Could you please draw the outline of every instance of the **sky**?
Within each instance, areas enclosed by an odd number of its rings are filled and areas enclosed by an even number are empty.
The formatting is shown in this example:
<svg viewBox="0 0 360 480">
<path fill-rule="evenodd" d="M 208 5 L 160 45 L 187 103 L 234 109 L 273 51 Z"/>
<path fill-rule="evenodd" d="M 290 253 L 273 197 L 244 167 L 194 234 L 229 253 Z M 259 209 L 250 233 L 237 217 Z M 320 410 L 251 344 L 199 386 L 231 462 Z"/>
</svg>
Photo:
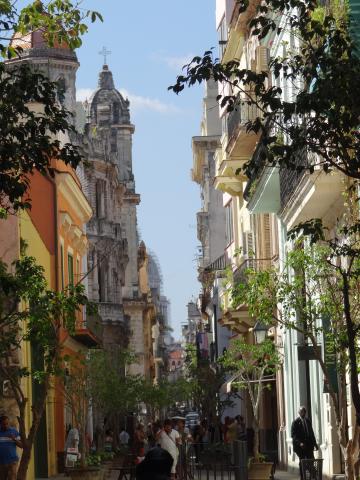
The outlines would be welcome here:
<svg viewBox="0 0 360 480">
<path fill-rule="evenodd" d="M 200 208 L 200 194 L 198 186 L 191 181 L 190 172 L 192 164 L 191 137 L 199 134 L 202 111 L 203 86 L 187 90 L 178 96 L 166 90 L 168 86 L 175 83 L 176 75 L 181 73 L 181 68 L 190 58 L 216 46 L 215 13 L 215 0 L 183 0 L 176 2 L 172 0 L 83 0 L 82 7 L 98 11 L 104 16 L 104 22 L 90 25 L 89 33 L 83 38 L 83 45 L 77 52 L 80 63 L 77 79 L 78 98 L 83 101 L 90 96 L 92 90 L 96 88 L 98 75 L 103 63 L 103 58 L 99 53 L 104 45 L 111 53 L 108 57 L 109 68 L 113 73 L 116 86 L 130 101 L 131 120 L 135 127 L 133 142 L 133 166 L 137 191 L 141 196 L 141 203 L 138 209 L 138 223 L 141 236 L 149 249 L 156 253 L 160 263 L 164 282 L 164 291 L 171 303 L 171 319 L 175 338 L 180 338 L 181 324 L 187 320 L 186 303 L 199 293 L 200 286 L 197 281 L 196 254 L 199 243 L 196 237 L 196 213 Z"/>
</svg>

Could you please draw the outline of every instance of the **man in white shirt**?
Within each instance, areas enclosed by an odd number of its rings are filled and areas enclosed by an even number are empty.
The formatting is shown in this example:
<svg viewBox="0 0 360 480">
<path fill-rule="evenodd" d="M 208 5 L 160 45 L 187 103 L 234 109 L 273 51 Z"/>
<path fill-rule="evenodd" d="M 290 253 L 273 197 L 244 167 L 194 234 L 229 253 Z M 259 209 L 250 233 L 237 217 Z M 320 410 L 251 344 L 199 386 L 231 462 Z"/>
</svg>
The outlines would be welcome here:
<svg viewBox="0 0 360 480">
<path fill-rule="evenodd" d="M 119 435 L 119 439 L 121 446 L 128 446 L 130 436 L 129 435 L 125 429 L 123 429 Z"/>
<path fill-rule="evenodd" d="M 180 436 L 177 431 L 172 429 L 172 423 L 170 419 L 166 419 L 164 422 L 163 428 L 157 435 L 157 440 L 159 441 L 161 448 L 167 451 L 171 455 L 173 459 L 173 463 L 171 471 L 171 478 L 175 479 L 176 468 L 178 459 L 179 452 L 178 449 L 178 445 L 180 441 Z"/>
</svg>

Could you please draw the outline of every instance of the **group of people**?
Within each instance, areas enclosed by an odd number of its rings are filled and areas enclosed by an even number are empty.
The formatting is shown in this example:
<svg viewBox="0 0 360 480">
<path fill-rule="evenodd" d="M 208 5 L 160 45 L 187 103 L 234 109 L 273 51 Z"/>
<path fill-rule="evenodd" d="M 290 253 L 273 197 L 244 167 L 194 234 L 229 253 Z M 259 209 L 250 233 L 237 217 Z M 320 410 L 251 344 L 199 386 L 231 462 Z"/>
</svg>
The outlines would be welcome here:
<svg viewBox="0 0 360 480">
<path fill-rule="evenodd" d="M 191 432 L 185 426 L 184 420 L 180 419 L 174 421 L 170 419 L 166 419 L 162 424 L 159 421 L 149 424 L 146 430 L 143 425 L 139 424 L 135 430 L 133 442 L 131 449 L 135 457 L 135 463 L 139 465 L 145 461 L 146 453 L 151 451 L 155 448 L 160 448 L 167 452 L 172 457 L 171 473 L 171 477 L 175 478 L 179 455 L 179 447 L 180 445 L 192 440 Z"/>
<path fill-rule="evenodd" d="M 222 431 L 224 443 L 231 443 L 236 440 L 245 441 L 247 440 L 247 434 L 245 422 L 243 416 L 237 415 L 234 419 L 228 416 L 226 417 L 223 425 L 222 426 Z"/>
<path fill-rule="evenodd" d="M 186 427 L 184 419 L 166 419 L 162 424 L 158 421 L 148 425 L 146 431 L 143 425 L 138 425 L 134 433 L 134 439 L 132 449 L 136 457 L 136 463 L 139 464 L 143 462 L 146 457 L 146 452 L 159 447 L 169 453 L 173 461 L 171 471 L 172 478 L 175 478 L 180 452 L 179 446 L 192 443 L 196 457 L 198 457 L 204 445 L 221 439 L 226 443 L 230 443 L 236 440 L 246 440 L 247 438 L 245 422 L 243 416 L 239 415 L 234 418 L 226 417 L 224 422 L 218 429 L 216 433 L 216 427 L 205 419 L 191 429 Z"/>
<path fill-rule="evenodd" d="M 119 435 L 119 441 L 121 445 L 130 447 L 136 457 L 137 469 L 137 479 L 142 480 L 146 472 L 153 471 L 151 478 L 159 480 L 169 478 L 175 478 L 179 456 L 179 446 L 191 442 L 197 445 L 209 443 L 214 438 L 214 427 L 204 420 L 191 431 L 186 427 L 183 419 L 172 420 L 166 419 L 163 423 L 157 422 L 149 424 L 146 430 L 140 423 L 135 430 L 132 445 L 129 445 L 130 435 L 124 428 Z M 9 419 L 5 414 L 0 419 L 0 480 L 15 480 L 19 458 L 17 454 L 17 447 L 22 448 L 19 432 L 10 426 Z M 314 459 L 314 452 L 318 447 L 310 419 L 306 417 L 306 407 L 299 407 L 299 417 L 294 420 L 291 427 L 291 433 L 294 451 L 300 459 L 300 472 L 302 477 L 301 466 L 301 459 Z M 246 440 L 246 429 L 243 417 L 239 415 L 234 418 L 226 417 L 221 429 L 222 436 L 225 443 L 230 443 L 236 440 Z M 105 447 L 110 449 L 113 442 L 113 432 L 107 429 L 105 437 Z M 67 441 L 74 443 L 79 441 L 78 433 L 73 429 L 69 432 Z"/>
</svg>

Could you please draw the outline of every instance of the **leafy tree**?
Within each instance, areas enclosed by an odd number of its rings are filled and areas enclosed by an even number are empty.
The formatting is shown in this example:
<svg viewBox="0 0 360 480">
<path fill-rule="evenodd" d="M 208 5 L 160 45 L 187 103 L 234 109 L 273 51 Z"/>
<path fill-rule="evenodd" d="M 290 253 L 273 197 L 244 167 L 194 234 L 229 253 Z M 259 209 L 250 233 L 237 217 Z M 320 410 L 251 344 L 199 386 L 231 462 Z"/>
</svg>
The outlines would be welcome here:
<svg viewBox="0 0 360 480">
<path fill-rule="evenodd" d="M 191 397 L 194 386 L 191 380 L 183 378 L 179 378 L 174 382 L 170 382 L 164 379 L 163 379 L 157 384 L 145 381 L 142 390 L 140 397 L 142 402 L 146 405 L 151 418 L 163 418 L 176 408 L 177 403 L 181 403 L 187 401 Z"/>
<path fill-rule="evenodd" d="M 195 345 L 188 344 L 186 348 L 186 363 L 187 371 L 186 376 L 190 381 L 192 386 L 191 393 L 192 402 L 196 410 L 205 418 L 214 420 L 221 418 L 223 412 L 226 408 L 234 405 L 233 399 L 238 396 L 234 391 L 228 394 L 219 394 L 222 385 L 226 382 L 227 376 L 227 371 L 221 362 L 213 364 L 207 359 L 199 358 Z"/>
<path fill-rule="evenodd" d="M 47 395 L 51 386 L 52 376 L 61 374 L 62 358 L 62 330 L 66 329 L 70 335 L 75 331 L 76 323 L 82 306 L 87 305 L 90 312 L 92 308 L 85 295 L 84 286 L 80 284 L 70 285 L 61 292 L 56 292 L 48 288 L 43 268 L 37 265 L 33 257 L 23 256 L 13 264 L 13 274 L 4 263 L 0 261 L 0 374 L 1 380 L 9 385 L 9 389 L 17 404 L 20 436 L 23 446 L 23 451 L 18 471 L 17 478 L 21 480 L 26 479 L 32 448 L 46 404 Z M 34 353 L 31 370 L 25 363 L 20 362 L 19 353 L 25 342 L 31 347 Z M 32 400 L 26 397 L 26 392 L 24 388 L 24 380 L 27 376 L 31 378 L 37 393 Z M 31 407 L 31 413 L 29 430 L 26 425 L 27 417 L 26 412 L 29 403 Z"/>
<path fill-rule="evenodd" d="M 89 410 L 92 398 L 91 396 L 89 364 L 88 359 L 79 353 L 79 354 L 72 358 L 63 357 L 63 361 L 68 360 L 68 368 L 64 373 L 62 378 L 63 386 L 62 390 L 66 407 L 70 409 L 74 420 L 74 426 L 78 429 L 80 436 L 80 464 L 83 468 L 86 464 L 86 455 L 88 452 L 86 439 L 87 437 L 87 424 L 89 417 Z"/>
<path fill-rule="evenodd" d="M 315 222 L 309 222 L 303 226 L 310 235 L 311 240 L 323 239 L 321 243 L 312 243 L 302 237 L 295 249 L 288 254 L 286 263 L 282 271 L 272 268 L 262 270 L 250 269 L 246 272 L 246 280 L 235 284 L 232 290 L 234 308 L 244 303 L 248 305 L 250 315 L 268 325 L 297 331 L 303 338 L 304 344 L 312 346 L 314 354 L 323 374 L 326 390 L 330 395 L 334 411 L 339 442 L 345 461 L 347 479 L 354 480 L 354 465 L 357 460 L 360 428 L 359 415 L 360 411 L 358 378 L 360 298 L 359 294 L 360 278 L 360 257 L 358 233 L 349 227 L 343 227 L 335 238 L 325 241 L 324 234 L 319 220 Z M 347 378 L 350 378 L 351 396 L 356 415 L 356 424 L 352 440 L 349 440 L 347 413 L 347 397 L 346 388 Z M 337 371 L 337 379 L 333 377 L 333 371 Z M 322 343 L 324 349 L 319 348 Z"/>
<path fill-rule="evenodd" d="M 253 455 L 255 460 L 259 460 L 259 444 L 260 412 L 259 410 L 262 392 L 266 389 L 272 388 L 270 381 L 274 379 L 274 375 L 281 364 L 281 357 L 273 341 L 267 339 L 260 344 L 251 344 L 241 339 L 234 340 L 229 349 L 224 355 L 222 362 L 223 366 L 233 373 L 238 375 L 235 385 L 248 392 L 253 413 L 254 437 L 254 444 Z"/>
<path fill-rule="evenodd" d="M 130 375 L 126 373 L 127 368 L 132 364 L 136 362 L 136 356 L 131 352 L 127 350 L 121 350 L 120 347 L 115 347 L 110 350 L 92 350 L 87 361 L 89 376 L 89 382 L 93 406 L 106 420 L 109 426 L 114 432 L 117 441 L 119 431 L 120 417 L 134 411 L 140 405 L 144 382 L 140 375 Z"/>
<path fill-rule="evenodd" d="M 1 150 L 0 175 L 0 214 L 5 215 L 7 213 L 30 207 L 31 201 L 27 195 L 31 174 L 36 170 L 44 174 L 52 174 L 51 162 L 58 159 L 74 167 L 81 161 L 81 155 L 77 147 L 69 143 L 62 145 L 58 139 L 57 133 L 74 131 L 70 113 L 61 106 L 57 99 L 57 85 L 26 65 L 16 68 L 3 62 L 0 65 L 0 92 L 2 101 L 0 112 L 0 146 Z M 3 0 L 0 4 L 0 53 L 6 60 L 21 54 L 22 49 L 9 46 L 9 40 L 14 33 L 21 36 L 39 29 L 50 46 L 65 44 L 72 49 L 78 48 L 82 42 L 81 37 L 87 30 L 86 20 L 93 22 L 101 17 L 98 13 L 80 9 L 80 2 L 68 0 L 51 0 L 45 4 L 39 0 L 34 1 L 24 8 L 19 10 L 15 1 Z M 42 106 L 42 113 L 36 113 L 32 107 L 34 102 Z"/>
<path fill-rule="evenodd" d="M 297 170 L 306 170 L 312 173 L 316 166 L 321 166 L 325 172 L 336 170 L 354 179 L 360 179 L 360 139 L 359 128 L 360 104 L 356 100 L 359 96 L 360 57 L 355 43 L 357 27 L 346 5 L 332 0 L 320 7 L 318 2 L 313 0 L 265 0 L 259 3 L 254 14 L 249 13 L 248 33 L 264 44 L 271 38 L 275 41 L 290 31 L 298 45 L 294 47 L 287 45 L 285 54 L 269 61 L 270 72 L 257 72 L 243 67 L 237 59 L 224 63 L 214 57 L 212 51 L 208 51 L 202 56 L 195 57 L 184 69 L 184 73 L 178 76 L 175 84 L 168 88 L 178 94 L 185 88 L 212 78 L 231 87 L 231 94 L 218 96 L 221 106 L 242 111 L 249 108 L 258 113 L 246 123 L 247 132 L 260 133 L 261 154 L 264 165 L 285 167 Z M 291 99 L 282 100 L 282 87 L 272 81 L 272 77 L 290 82 L 295 88 L 295 93 Z M 236 2 L 239 15 L 246 14 L 250 4 L 254 7 L 253 2 L 243 0 Z M 245 173 L 252 173 L 248 169 L 251 160 L 244 167 Z"/>
</svg>

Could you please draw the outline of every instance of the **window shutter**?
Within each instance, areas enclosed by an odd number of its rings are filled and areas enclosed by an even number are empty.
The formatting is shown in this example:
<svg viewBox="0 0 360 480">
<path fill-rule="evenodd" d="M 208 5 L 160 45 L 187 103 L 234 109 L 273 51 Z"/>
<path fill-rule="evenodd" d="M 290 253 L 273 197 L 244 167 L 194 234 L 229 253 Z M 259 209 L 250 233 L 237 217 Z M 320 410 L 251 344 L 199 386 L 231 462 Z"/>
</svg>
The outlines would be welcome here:
<svg viewBox="0 0 360 480">
<path fill-rule="evenodd" d="M 268 71 L 269 57 L 269 51 L 267 47 L 263 46 L 259 46 L 257 49 L 256 54 L 256 71 L 259 73 L 263 71 Z"/>
<path fill-rule="evenodd" d="M 264 246 L 263 244 L 264 252 L 264 258 L 266 259 L 270 259 L 272 255 L 271 254 L 271 242 L 270 221 L 270 214 L 266 213 L 263 217 L 263 226 L 264 232 L 263 230 Z"/>
</svg>

